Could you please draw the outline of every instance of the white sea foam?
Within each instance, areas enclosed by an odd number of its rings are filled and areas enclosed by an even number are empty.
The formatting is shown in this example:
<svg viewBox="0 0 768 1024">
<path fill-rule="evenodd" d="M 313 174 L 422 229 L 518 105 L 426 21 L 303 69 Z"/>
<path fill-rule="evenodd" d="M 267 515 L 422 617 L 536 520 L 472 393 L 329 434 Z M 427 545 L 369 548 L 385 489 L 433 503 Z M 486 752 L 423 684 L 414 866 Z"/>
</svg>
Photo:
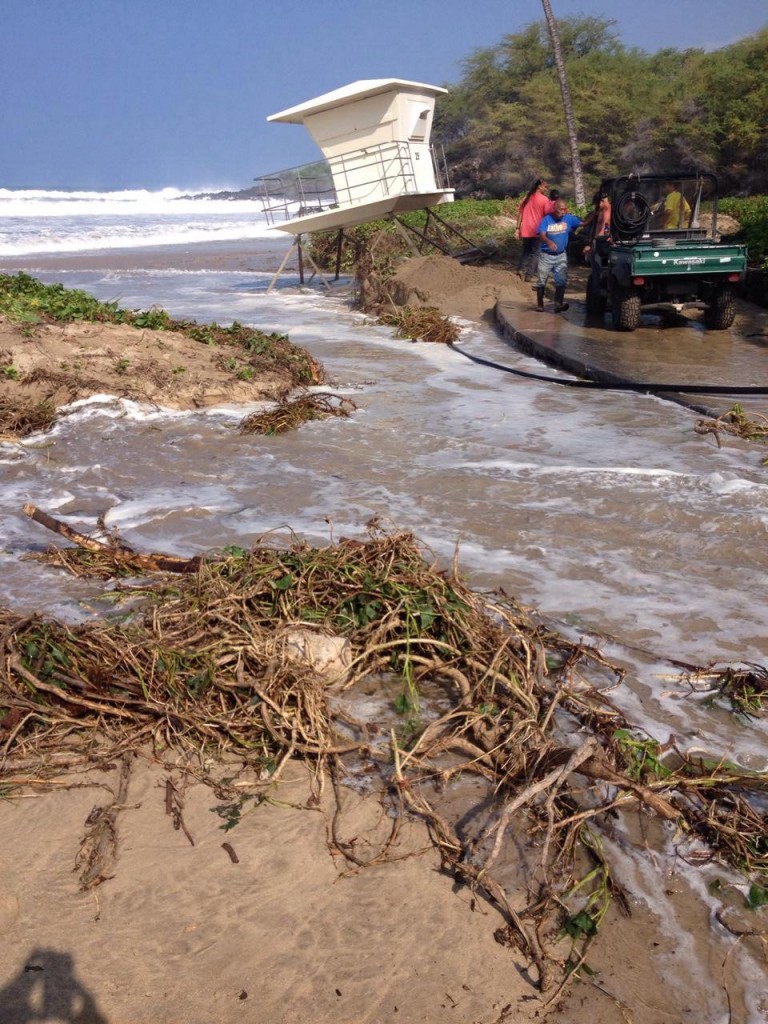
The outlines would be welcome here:
<svg viewBox="0 0 768 1024">
<path fill-rule="evenodd" d="M 768 486 L 745 479 L 734 474 L 713 473 L 703 481 L 710 489 L 713 494 L 728 496 L 758 491 L 768 491 Z"/>
<path fill-rule="evenodd" d="M 154 490 L 152 494 L 140 499 L 126 500 L 106 513 L 104 517 L 105 526 L 127 528 L 139 526 L 149 521 L 160 522 L 180 511 L 193 513 L 199 516 L 209 512 L 228 513 L 242 509 L 242 502 L 217 485 L 202 485 L 198 483 L 186 487 L 162 488 Z"/>
<path fill-rule="evenodd" d="M 570 477 L 587 475 L 611 479 L 615 483 L 621 478 L 641 477 L 652 480 L 666 480 L 685 477 L 684 473 L 650 467 L 622 466 L 589 466 L 568 464 L 545 466 L 532 462 L 505 460 L 490 460 L 477 463 L 467 461 L 462 464 L 468 469 L 479 469 L 486 473 L 490 470 L 499 470 L 510 475 L 535 474 L 539 476 Z"/>
<path fill-rule="evenodd" d="M 258 200 L 236 199 L 193 198 L 177 189 L 167 188 L 159 191 L 131 190 L 110 192 L 19 190 L 0 189 L 0 256 L 12 256 L 195 243 L 246 240 L 274 236 Z"/>
</svg>

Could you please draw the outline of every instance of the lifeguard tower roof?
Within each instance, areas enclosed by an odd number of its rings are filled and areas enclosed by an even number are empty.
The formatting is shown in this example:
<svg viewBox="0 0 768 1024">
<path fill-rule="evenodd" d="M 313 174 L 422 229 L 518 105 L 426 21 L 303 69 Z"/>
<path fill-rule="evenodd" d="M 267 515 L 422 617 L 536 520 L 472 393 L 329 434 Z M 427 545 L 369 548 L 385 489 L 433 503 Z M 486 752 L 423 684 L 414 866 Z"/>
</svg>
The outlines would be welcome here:
<svg viewBox="0 0 768 1024">
<path fill-rule="evenodd" d="M 359 80 L 295 106 L 267 117 L 268 122 L 303 124 L 306 116 L 382 93 L 390 92 L 394 89 L 416 90 L 431 95 L 445 94 L 448 90 L 436 86 L 394 78 L 384 79 Z"/>
</svg>

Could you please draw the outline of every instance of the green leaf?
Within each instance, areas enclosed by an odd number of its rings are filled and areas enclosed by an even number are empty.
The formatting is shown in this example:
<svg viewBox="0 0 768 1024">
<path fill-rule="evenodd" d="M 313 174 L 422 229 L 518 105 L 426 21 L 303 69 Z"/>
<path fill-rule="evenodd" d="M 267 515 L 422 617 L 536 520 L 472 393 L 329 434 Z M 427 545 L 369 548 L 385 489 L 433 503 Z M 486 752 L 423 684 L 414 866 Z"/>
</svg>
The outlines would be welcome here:
<svg viewBox="0 0 768 1024">
<path fill-rule="evenodd" d="M 419 611 L 419 615 L 422 628 L 425 632 L 428 631 L 433 624 L 436 618 L 435 610 L 430 605 L 424 605 Z"/>
<path fill-rule="evenodd" d="M 564 927 L 567 934 L 575 939 L 582 937 L 593 937 L 597 932 L 597 925 L 591 916 L 584 909 L 578 913 L 568 918 L 565 923 Z"/>
<path fill-rule="evenodd" d="M 285 591 L 291 588 L 294 584 L 294 578 L 292 574 L 288 573 L 278 580 L 271 583 L 271 586 L 275 589 Z"/>
<path fill-rule="evenodd" d="M 411 695 L 405 692 L 403 692 L 396 697 L 394 701 L 394 709 L 400 714 L 404 715 L 412 712 L 417 709 L 418 705 Z"/>
<path fill-rule="evenodd" d="M 768 887 L 761 886 L 753 883 L 750 887 L 746 900 L 747 906 L 751 909 L 757 909 L 764 905 L 768 905 Z"/>
</svg>

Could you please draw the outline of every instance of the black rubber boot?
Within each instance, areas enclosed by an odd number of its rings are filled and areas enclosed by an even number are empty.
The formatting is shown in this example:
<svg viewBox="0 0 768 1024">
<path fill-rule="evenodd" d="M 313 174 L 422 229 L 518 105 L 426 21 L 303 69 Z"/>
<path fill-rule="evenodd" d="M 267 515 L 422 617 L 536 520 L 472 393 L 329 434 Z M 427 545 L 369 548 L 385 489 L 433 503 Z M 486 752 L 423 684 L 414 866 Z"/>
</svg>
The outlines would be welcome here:
<svg viewBox="0 0 768 1024">
<path fill-rule="evenodd" d="M 536 290 L 537 296 L 537 303 L 536 307 L 537 311 L 544 311 L 544 300 L 545 288 L 541 286 L 537 286 Z"/>
<path fill-rule="evenodd" d="M 555 288 L 555 302 L 554 309 L 556 313 L 563 312 L 569 308 L 569 304 L 563 301 L 564 298 L 565 286 L 560 286 Z"/>
</svg>

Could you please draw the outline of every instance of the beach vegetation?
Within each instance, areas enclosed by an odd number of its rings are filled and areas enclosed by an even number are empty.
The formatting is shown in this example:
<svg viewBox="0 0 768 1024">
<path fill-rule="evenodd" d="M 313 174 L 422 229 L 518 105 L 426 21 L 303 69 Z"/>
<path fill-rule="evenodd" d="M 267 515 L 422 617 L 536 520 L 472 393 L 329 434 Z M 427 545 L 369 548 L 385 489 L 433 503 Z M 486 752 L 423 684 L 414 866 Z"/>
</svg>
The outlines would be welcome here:
<svg viewBox="0 0 768 1024">
<path fill-rule="evenodd" d="M 243 794 L 237 798 L 225 803 L 214 806 L 211 810 L 224 820 L 220 827 L 223 831 L 227 832 L 239 825 L 249 804 L 252 810 L 261 803 L 263 798 L 253 794 Z"/>
<path fill-rule="evenodd" d="M 768 905 L 768 887 L 752 884 L 749 888 L 746 902 L 749 909 L 755 910 L 763 906 Z"/>
<path fill-rule="evenodd" d="M 742 439 L 762 444 L 768 443 L 768 417 L 758 413 L 748 413 L 740 403 L 735 403 L 728 411 L 715 418 L 707 417 L 698 419 L 693 426 L 696 434 L 713 436 L 718 448 L 722 447 L 721 434 L 735 436 Z M 763 461 L 763 465 L 768 464 L 768 455 Z"/>
<path fill-rule="evenodd" d="M 661 757 L 661 746 L 655 739 L 639 737 L 629 730 L 625 729 L 617 729 L 612 736 L 622 756 L 623 768 L 629 777 L 638 780 L 649 778 L 667 778 L 673 773 L 664 763 Z"/>
<path fill-rule="evenodd" d="M 47 400 L 35 402 L 25 398 L 13 400 L 0 396 L 0 439 L 14 439 L 49 429 L 56 420 L 57 411 L 55 405 Z"/>
<path fill-rule="evenodd" d="M 270 798 L 289 759 L 302 758 L 337 784 L 343 773 L 364 767 L 381 775 L 392 824 L 390 837 L 366 861 L 349 843 L 335 842 L 334 849 L 356 869 L 396 856 L 395 838 L 404 813 L 425 820 L 444 869 L 496 905 L 506 922 L 503 939 L 518 947 L 536 968 L 543 992 L 564 978 L 589 972 L 584 959 L 612 903 L 624 901 L 603 846 L 603 823 L 610 822 L 611 835 L 632 809 L 662 820 L 683 858 L 690 843 L 708 845 L 711 856 L 741 872 L 758 907 L 768 887 L 767 775 L 743 769 L 719 755 L 694 757 L 636 728 L 605 693 L 606 672 L 620 684 L 626 671 L 606 660 L 597 648 L 574 642 L 537 622 L 508 596 L 475 593 L 462 580 L 456 564 L 448 571 L 408 533 L 387 533 L 373 520 L 366 540 L 343 539 L 316 548 L 295 537 L 270 537 L 193 558 L 136 552 L 118 538 L 81 535 L 29 505 L 23 512 L 69 540 L 35 556 L 41 563 L 85 577 L 113 576 L 128 605 L 103 619 L 76 626 L 0 610 L 0 706 L 6 737 L 0 784 L 19 788 L 30 778 L 37 786 L 68 768 L 125 760 L 130 751 L 166 755 L 211 786 L 224 830 Z M 488 792 L 471 836 L 445 815 L 429 794 L 468 773 L 483 780 Z M 289 638 L 297 627 L 348 643 L 351 657 L 330 678 L 291 652 Z M 368 720 L 355 714 L 355 696 L 385 688 L 402 720 L 385 743 L 372 745 Z M 511 899 L 494 875 L 510 831 L 517 836 L 514 858 L 523 856 L 527 891 Z M 91 860 L 81 884 L 87 888 L 106 876 Z M 236 761 L 242 769 L 223 778 L 219 765 Z"/>
<path fill-rule="evenodd" d="M 148 310 L 144 311 L 133 311 L 130 321 L 131 325 L 140 328 L 152 330 L 173 330 L 173 322 L 167 311 L 157 307 L 152 307 Z"/>
<path fill-rule="evenodd" d="M 251 413 L 242 420 L 238 427 L 239 433 L 246 434 L 278 435 L 295 429 L 306 422 L 334 417 L 347 418 L 357 407 L 350 399 L 327 393 L 306 393 L 293 398 L 285 396 L 272 408 L 261 412 Z"/>
<path fill-rule="evenodd" d="M 305 350 L 293 345 L 285 334 L 274 332 L 268 334 L 235 321 L 229 328 L 215 323 L 201 325 L 191 321 L 173 319 L 166 311 L 156 307 L 146 311 L 120 309 L 116 302 L 101 302 L 83 291 L 64 288 L 60 283 L 46 285 L 23 272 L 16 275 L 0 274 L 0 313 L 13 322 L 27 324 L 57 322 L 87 321 L 128 325 L 143 329 L 177 332 L 209 345 L 237 348 L 244 351 L 253 371 L 264 372 L 279 370 L 288 371 L 298 385 L 322 380 L 322 369 Z"/>
<path fill-rule="evenodd" d="M 571 947 L 565 960 L 564 970 L 567 976 L 578 977 L 580 972 L 586 974 L 592 973 L 586 962 L 587 954 L 616 896 L 623 901 L 621 890 L 613 881 L 599 832 L 586 824 L 580 831 L 578 836 L 582 852 L 592 864 L 581 877 L 576 880 L 564 897 L 565 906 L 574 909 L 566 913 L 562 925 L 562 934 L 571 938 Z"/>
<path fill-rule="evenodd" d="M 376 322 L 382 325 L 394 327 L 396 337 L 410 340 L 448 344 L 456 340 L 460 334 L 460 328 L 437 308 L 429 306 L 420 307 L 408 306 L 394 307 L 383 311 L 377 317 Z"/>
<path fill-rule="evenodd" d="M 742 242 L 748 246 L 750 263 L 768 272 L 768 195 L 754 195 L 747 197 L 738 196 L 721 198 L 718 205 L 719 210 L 733 218 L 739 225 L 737 233 L 729 237 L 734 241 Z"/>
<path fill-rule="evenodd" d="M 60 283 L 47 285 L 24 273 L 10 275 L 0 274 L 0 317 L 16 327 L 16 334 L 32 335 L 55 323 L 87 322 L 135 328 L 138 337 L 151 330 L 157 333 L 148 339 L 164 356 L 170 347 L 161 338 L 172 333 L 182 337 L 174 342 L 178 355 L 185 355 L 187 340 L 193 349 L 196 343 L 215 348 L 221 357 L 220 365 L 241 382 L 269 382 L 266 390 L 273 395 L 323 382 L 324 370 L 305 349 L 293 344 L 283 332 L 266 333 L 235 321 L 231 326 L 174 319 L 158 306 L 146 311 L 121 309 L 116 302 L 101 302 L 83 291 L 64 288 Z M 7 352 L 5 365 L 0 365 L 0 435 L 17 438 L 50 427 L 55 420 L 55 406 L 113 387 L 117 393 L 140 401 L 145 395 L 147 381 L 163 390 L 187 371 L 181 363 L 166 370 L 160 361 L 156 366 L 145 348 L 140 357 L 129 359 L 126 354 L 99 369 L 98 361 L 69 358 L 53 366 L 39 365 L 23 374 Z M 35 386 L 41 401 L 35 402 L 9 384 L 22 380 Z M 82 375 L 83 363 L 89 366 L 88 377 Z"/>
<path fill-rule="evenodd" d="M 713 705 L 719 701 L 726 701 L 732 712 L 748 720 L 762 716 L 768 707 L 768 669 L 759 665 L 727 666 L 719 670 L 711 669 L 692 670 L 684 674 L 680 681 L 686 685 L 692 693 L 703 693 L 707 702 Z"/>
</svg>

